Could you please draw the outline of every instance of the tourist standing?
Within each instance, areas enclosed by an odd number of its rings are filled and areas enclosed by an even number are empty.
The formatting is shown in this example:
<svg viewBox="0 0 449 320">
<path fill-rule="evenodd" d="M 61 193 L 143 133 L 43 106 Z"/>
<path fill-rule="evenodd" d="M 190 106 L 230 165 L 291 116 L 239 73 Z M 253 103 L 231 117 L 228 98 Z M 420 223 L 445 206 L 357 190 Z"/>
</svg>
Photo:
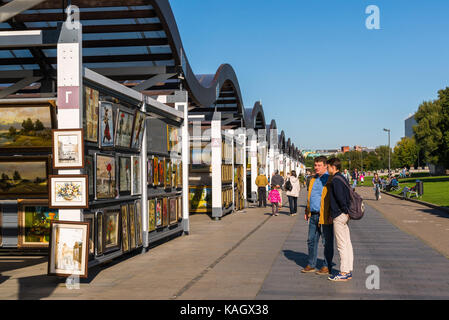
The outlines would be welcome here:
<svg viewBox="0 0 449 320">
<path fill-rule="evenodd" d="M 297 200 L 299 195 L 300 189 L 300 184 L 295 171 L 292 171 L 290 177 L 287 181 L 284 186 L 289 203 L 290 213 L 291 216 L 295 216 L 297 213 Z M 288 183 L 290 183 L 291 188 L 287 188 L 289 187 Z"/>
<path fill-rule="evenodd" d="M 258 203 L 259 201 L 258 207 L 266 207 L 267 203 L 266 202 L 266 187 L 268 184 L 268 180 L 264 173 L 263 169 L 260 169 L 259 174 L 256 179 L 255 182 L 258 188 Z"/>
</svg>

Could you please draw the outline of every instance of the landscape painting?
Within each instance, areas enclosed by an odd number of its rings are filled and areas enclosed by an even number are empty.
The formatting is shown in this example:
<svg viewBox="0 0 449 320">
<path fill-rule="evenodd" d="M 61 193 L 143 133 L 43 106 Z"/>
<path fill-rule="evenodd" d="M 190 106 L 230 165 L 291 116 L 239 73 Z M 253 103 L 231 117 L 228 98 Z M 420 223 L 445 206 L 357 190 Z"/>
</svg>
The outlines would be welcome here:
<svg viewBox="0 0 449 320">
<path fill-rule="evenodd" d="M 52 112 L 54 112 L 54 108 L 49 105 L 19 105 L 15 106 L 4 106 L 0 107 L 0 149 L 45 148 L 51 148 L 52 144 L 52 134 L 51 130 L 54 125 Z"/>
<path fill-rule="evenodd" d="M 24 196 L 48 194 L 48 187 L 47 189 L 49 159 L 47 157 L 41 158 L 33 158 L 20 157 L 16 158 L 0 159 L 0 197 L 8 195 L 19 195 Z"/>
</svg>

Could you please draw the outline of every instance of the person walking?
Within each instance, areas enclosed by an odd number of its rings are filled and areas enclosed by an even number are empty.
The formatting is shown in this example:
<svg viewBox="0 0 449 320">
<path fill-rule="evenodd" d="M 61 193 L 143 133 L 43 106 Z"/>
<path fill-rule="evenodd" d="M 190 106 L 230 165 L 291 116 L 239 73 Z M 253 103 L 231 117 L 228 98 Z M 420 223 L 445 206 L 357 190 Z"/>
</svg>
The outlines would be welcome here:
<svg viewBox="0 0 449 320">
<path fill-rule="evenodd" d="M 337 158 L 331 158 L 328 163 L 328 173 L 333 176 L 331 181 L 330 196 L 330 208 L 337 248 L 340 256 L 340 271 L 338 274 L 329 276 L 328 279 L 332 281 L 346 281 L 352 279 L 353 263 L 354 258 L 353 253 L 353 249 L 350 237 L 350 231 L 348 226 L 349 218 L 349 208 L 351 204 L 350 187 L 347 183 L 344 177 L 340 172 L 341 168 L 341 161 Z"/>
<path fill-rule="evenodd" d="M 352 174 L 353 184 L 352 186 L 355 191 L 356 185 L 357 187 L 357 182 L 359 178 L 359 175 L 358 170 L 359 169 L 355 168 Z"/>
<path fill-rule="evenodd" d="M 272 206 L 272 216 L 278 216 L 280 202 L 281 202 L 280 194 L 276 185 L 272 185 L 272 187 L 268 197 L 268 199 L 270 202 Z"/>
<path fill-rule="evenodd" d="M 314 167 L 316 175 L 310 181 L 305 218 L 309 225 L 307 242 L 308 246 L 308 264 L 301 272 L 306 273 L 315 272 L 320 275 L 327 275 L 331 274 L 332 266 L 332 262 L 334 251 L 332 222 L 330 218 L 330 206 L 328 190 L 331 180 L 327 171 L 327 160 L 325 156 L 320 156 L 314 159 Z M 324 264 L 317 272 L 316 270 L 318 247 L 320 236 L 321 236 L 324 248 Z"/>
<path fill-rule="evenodd" d="M 300 189 L 300 184 L 295 171 L 293 170 L 291 173 L 290 177 L 287 181 L 284 186 L 285 191 L 286 189 L 286 194 L 288 198 L 289 203 L 290 213 L 291 216 L 295 216 L 297 213 L 297 200 L 299 195 Z"/>
<path fill-rule="evenodd" d="M 284 185 L 284 178 L 280 175 L 278 170 L 276 170 L 271 180 L 272 180 L 270 184 L 276 186 L 278 191 L 280 195 L 280 202 L 279 204 L 281 208 L 282 206 L 282 196 L 283 196 L 281 187 Z"/>
<path fill-rule="evenodd" d="M 349 184 L 350 182 L 351 176 L 348 171 L 348 169 L 344 169 L 344 173 L 343 175 L 346 179 L 348 182 Z"/>
<path fill-rule="evenodd" d="M 262 207 L 263 204 L 264 209 L 267 205 L 266 196 L 266 191 L 267 193 L 266 187 L 268 184 L 268 180 L 264 173 L 263 169 L 260 169 L 259 174 L 256 179 L 255 182 L 258 188 L 258 200 L 259 202 L 258 207 Z"/>
</svg>

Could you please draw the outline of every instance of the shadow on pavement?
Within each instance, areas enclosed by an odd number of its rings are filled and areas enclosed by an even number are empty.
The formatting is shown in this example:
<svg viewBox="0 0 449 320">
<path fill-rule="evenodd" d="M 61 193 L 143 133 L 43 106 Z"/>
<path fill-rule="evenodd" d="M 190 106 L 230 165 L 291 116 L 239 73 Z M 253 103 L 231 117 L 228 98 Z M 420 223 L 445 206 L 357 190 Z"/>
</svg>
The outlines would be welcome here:
<svg viewBox="0 0 449 320">
<path fill-rule="evenodd" d="M 37 300 L 48 297 L 52 294 L 54 290 L 58 287 L 60 283 L 64 283 L 66 279 L 62 279 L 58 277 L 53 277 L 46 275 L 38 275 L 36 276 L 24 277 L 18 279 L 19 285 L 18 300 Z"/>
<path fill-rule="evenodd" d="M 449 218 L 449 213 L 439 209 L 435 209 L 429 208 L 428 209 L 424 209 L 420 210 L 420 211 L 431 214 L 432 215 L 444 218 Z"/>
<path fill-rule="evenodd" d="M 16 256 L 7 255 L 9 256 L 0 256 L 0 273 L 2 272 L 19 269 L 47 262 L 48 261 L 48 257 L 44 256 L 45 257 L 34 257 L 20 256 L 14 255 Z"/>
<path fill-rule="evenodd" d="M 294 261 L 297 265 L 303 268 L 307 266 L 308 264 L 308 254 L 300 252 L 296 252 L 291 250 L 283 250 L 284 256 L 290 260 Z M 323 264 L 325 260 L 319 259 L 317 261 L 317 265 Z"/>
</svg>

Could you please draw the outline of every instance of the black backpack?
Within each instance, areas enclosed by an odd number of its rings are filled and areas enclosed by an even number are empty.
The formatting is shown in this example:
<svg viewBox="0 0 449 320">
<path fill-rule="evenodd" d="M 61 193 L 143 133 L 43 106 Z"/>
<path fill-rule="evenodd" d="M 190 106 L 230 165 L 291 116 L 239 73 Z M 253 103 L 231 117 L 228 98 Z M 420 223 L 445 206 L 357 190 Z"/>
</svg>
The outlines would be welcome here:
<svg viewBox="0 0 449 320">
<path fill-rule="evenodd" d="M 348 187 L 350 194 L 350 202 L 349 211 L 348 213 L 351 220 L 360 220 L 364 216 L 365 208 L 364 201 L 363 203 L 363 198 L 351 188 L 345 178 L 342 177 L 338 175 L 337 175 L 333 177 L 335 178 L 333 179 L 338 178 Z"/>
<path fill-rule="evenodd" d="M 285 183 L 285 188 L 287 191 L 291 191 L 293 188 L 292 184 L 289 179 L 288 181 L 287 179 L 286 185 Z"/>
</svg>

